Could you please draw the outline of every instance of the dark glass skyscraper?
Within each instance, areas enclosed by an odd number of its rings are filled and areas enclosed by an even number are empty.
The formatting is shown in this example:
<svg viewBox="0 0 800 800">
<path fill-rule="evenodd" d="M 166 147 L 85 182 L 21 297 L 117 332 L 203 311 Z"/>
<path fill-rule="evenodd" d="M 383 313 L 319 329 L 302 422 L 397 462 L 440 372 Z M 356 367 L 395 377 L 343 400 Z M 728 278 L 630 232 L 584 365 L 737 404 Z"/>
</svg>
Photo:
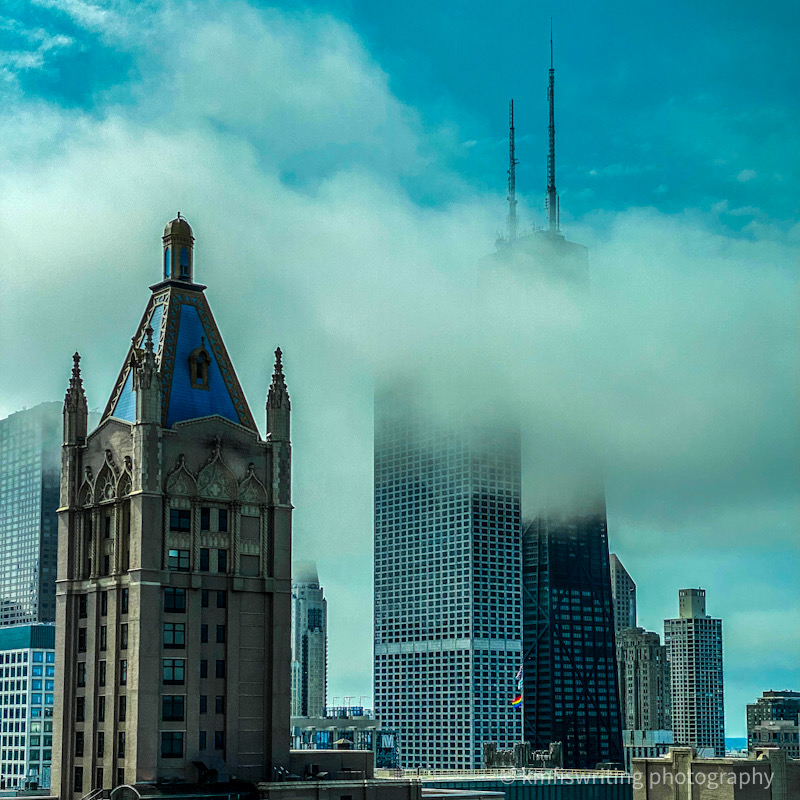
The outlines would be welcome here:
<svg viewBox="0 0 800 800">
<path fill-rule="evenodd" d="M 565 767 L 592 768 L 600 762 L 623 762 L 615 653 L 614 624 L 605 507 L 600 508 L 583 516 L 562 516 L 544 514 L 523 524 L 523 634 L 524 736 L 536 749 L 546 749 L 551 741 L 562 741 Z"/>
<path fill-rule="evenodd" d="M 490 740 L 508 748 L 521 739 L 521 711 L 511 705 L 521 653 L 520 449 L 518 432 L 480 426 L 474 419 L 432 413 L 418 391 L 399 386 L 377 395 L 375 406 L 375 711 L 382 724 L 400 734 L 402 766 L 451 769 L 480 767 L 482 744 Z"/>
</svg>

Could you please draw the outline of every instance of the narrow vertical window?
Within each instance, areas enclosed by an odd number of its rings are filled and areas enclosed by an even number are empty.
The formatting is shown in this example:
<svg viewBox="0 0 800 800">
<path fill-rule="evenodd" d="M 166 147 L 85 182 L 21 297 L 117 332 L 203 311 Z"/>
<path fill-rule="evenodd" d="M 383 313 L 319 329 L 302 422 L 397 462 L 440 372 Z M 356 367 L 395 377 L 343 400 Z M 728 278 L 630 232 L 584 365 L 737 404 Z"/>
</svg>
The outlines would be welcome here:
<svg viewBox="0 0 800 800">
<path fill-rule="evenodd" d="M 181 247 L 180 252 L 180 277 L 186 280 L 189 276 L 189 252 L 187 247 Z"/>
<path fill-rule="evenodd" d="M 168 246 L 165 250 L 164 259 L 164 272 L 165 278 L 170 278 L 170 249 Z"/>
</svg>

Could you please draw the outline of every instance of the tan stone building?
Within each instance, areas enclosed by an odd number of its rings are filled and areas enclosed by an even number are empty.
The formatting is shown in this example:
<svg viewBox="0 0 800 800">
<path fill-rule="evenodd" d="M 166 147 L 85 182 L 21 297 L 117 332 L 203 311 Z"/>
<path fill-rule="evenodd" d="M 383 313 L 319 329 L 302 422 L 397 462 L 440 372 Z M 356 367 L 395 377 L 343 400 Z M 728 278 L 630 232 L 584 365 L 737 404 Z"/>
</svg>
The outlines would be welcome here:
<svg viewBox="0 0 800 800">
<path fill-rule="evenodd" d="M 168 779 L 196 781 L 204 767 L 246 781 L 270 780 L 275 771 L 288 768 L 291 564 L 290 409 L 279 349 L 267 401 L 266 438 L 261 438 L 201 286 L 193 281 L 193 231 L 181 216 L 167 224 L 163 238 L 163 279 L 155 285 L 98 428 L 87 436 L 87 411 L 77 355 L 64 407 L 64 439 L 59 518 L 56 667 L 64 682 L 56 698 L 52 785 L 61 798 L 79 797 L 97 788 Z"/>
</svg>

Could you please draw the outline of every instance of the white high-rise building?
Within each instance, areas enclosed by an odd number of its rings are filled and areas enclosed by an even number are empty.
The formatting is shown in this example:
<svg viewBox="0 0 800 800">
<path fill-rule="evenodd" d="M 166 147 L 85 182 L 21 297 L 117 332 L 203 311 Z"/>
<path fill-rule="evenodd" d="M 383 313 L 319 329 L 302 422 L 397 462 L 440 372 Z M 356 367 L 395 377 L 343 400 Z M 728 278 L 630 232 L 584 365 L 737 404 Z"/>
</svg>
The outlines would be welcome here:
<svg viewBox="0 0 800 800">
<path fill-rule="evenodd" d="M 706 613 L 705 589 L 680 589 L 679 594 L 679 618 L 664 620 L 664 640 L 670 664 L 671 680 L 672 722 L 676 742 L 694 747 L 717 757 L 725 757 L 724 729 L 722 620 L 709 617 Z"/>
<path fill-rule="evenodd" d="M 488 431 L 453 416 L 446 420 L 430 411 L 419 392 L 398 386 L 375 397 L 375 711 L 385 727 L 399 734 L 402 766 L 465 769 L 480 767 L 483 743 L 494 742 L 501 748 L 511 748 L 522 736 L 522 709 L 511 704 L 518 690 L 516 676 L 522 658 L 520 503 L 520 445 L 517 431 Z"/>
<path fill-rule="evenodd" d="M 51 623 L 0 627 L 0 715 L 0 785 L 6 789 L 32 787 L 49 788 L 52 756 L 54 691 L 55 687 L 55 628 Z"/>
<path fill-rule="evenodd" d="M 292 716 L 316 717 L 324 716 L 327 699 L 327 604 L 319 581 L 316 564 L 310 561 L 304 561 L 293 564 L 292 595 L 292 666 L 291 673 L 292 687 L 291 710 Z"/>
<path fill-rule="evenodd" d="M 637 616 L 636 585 L 616 554 L 611 553 L 609 558 L 609 562 L 614 612 L 615 633 L 618 634 L 623 628 L 637 628 Z"/>
</svg>

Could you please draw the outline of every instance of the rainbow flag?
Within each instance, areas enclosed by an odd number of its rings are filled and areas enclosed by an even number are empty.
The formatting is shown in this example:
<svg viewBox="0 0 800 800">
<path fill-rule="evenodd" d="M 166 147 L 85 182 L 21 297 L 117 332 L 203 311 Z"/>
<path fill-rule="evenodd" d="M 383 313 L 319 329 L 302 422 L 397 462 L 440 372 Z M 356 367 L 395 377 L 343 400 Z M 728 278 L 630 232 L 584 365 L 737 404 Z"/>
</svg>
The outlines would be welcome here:
<svg viewBox="0 0 800 800">
<path fill-rule="evenodd" d="M 517 694 L 511 701 L 511 705 L 516 707 L 517 706 L 521 705 L 523 698 L 522 694 Z"/>
</svg>

